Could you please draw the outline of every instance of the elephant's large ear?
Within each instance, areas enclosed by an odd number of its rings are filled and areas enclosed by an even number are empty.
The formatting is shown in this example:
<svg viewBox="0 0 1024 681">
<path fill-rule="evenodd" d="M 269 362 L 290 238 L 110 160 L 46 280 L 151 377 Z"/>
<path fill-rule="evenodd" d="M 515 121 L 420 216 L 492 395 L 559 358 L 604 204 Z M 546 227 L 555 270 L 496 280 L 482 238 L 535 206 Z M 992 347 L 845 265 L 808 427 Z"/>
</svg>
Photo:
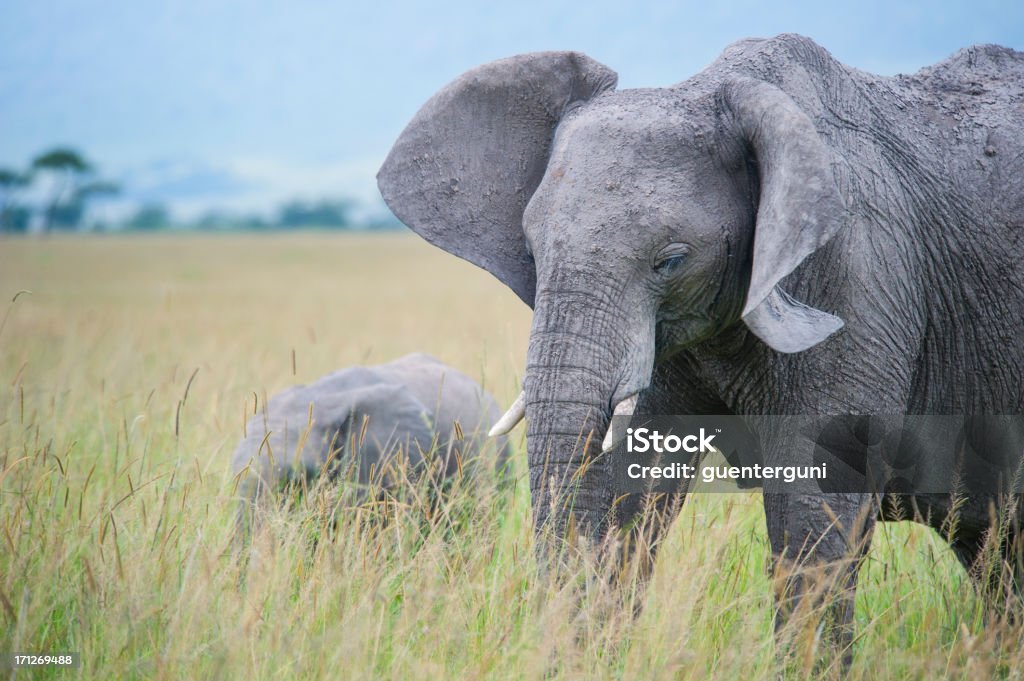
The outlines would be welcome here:
<svg viewBox="0 0 1024 681">
<path fill-rule="evenodd" d="M 467 72 L 438 92 L 421 108 L 399 137 L 377 176 L 381 195 L 399 219 L 428 241 L 491 272 L 532 307 L 536 283 L 533 260 L 528 251 L 522 228 L 522 215 L 545 170 L 555 129 L 564 113 L 576 102 L 582 102 L 616 86 L 616 73 L 583 54 L 571 52 L 544 52 L 522 55 L 489 63 Z"/>
<path fill-rule="evenodd" d="M 760 181 L 760 196 L 756 219 L 751 279 L 742 318 L 753 332 L 775 350 L 785 353 L 799 352 L 820 343 L 844 325 L 840 318 L 794 300 L 779 287 L 779 282 L 843 228 L 847 212 L 834 180 L 829 152 L 810 119 L 785 92 L 770 84 L 749 79 L 738 79 L 727 84 L 723 90 L 725 106 L 732 114 L 742 136 L 754 153 Z"/>
</svg>

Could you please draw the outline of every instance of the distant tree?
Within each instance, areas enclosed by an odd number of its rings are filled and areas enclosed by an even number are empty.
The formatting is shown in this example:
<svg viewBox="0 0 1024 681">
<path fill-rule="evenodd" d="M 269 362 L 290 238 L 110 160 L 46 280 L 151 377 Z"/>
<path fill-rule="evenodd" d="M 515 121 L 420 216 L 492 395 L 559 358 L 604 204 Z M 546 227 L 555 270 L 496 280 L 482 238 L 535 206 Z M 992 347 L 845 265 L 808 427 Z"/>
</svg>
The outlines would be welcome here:
<svg viewBox="0 0 1024 681">
<path fill-rule="evenodd" d="M 78 151 L 65 147 L 57 147 L 37 156 L 32 163 L 32 173 L 48 175 L 52 178 L 51 194 L 44 211 L 43 230 L 48 231 L 55 228 L 66 229 L 76 229 L 80 223 L 88 201 L 98 196 L 116 193 L 119 189 L 112 183 L 94 178 L 94 168 Z"/>
<path fill-rule="evenodd" d="M 232 226 L 234 218 L 228 214 L 218 209 L 213 209 L 204 213 L 192 223 L 194 228 L 200 230 L 218 230 Z"/>
<path fill-rule="evenodd" d="M 26 233 L 31 223 L 32 215 L 32 210 L 26 206 L 18 204 L 11 203 L 6 205 L 0 218 L 0 232 L 17 233 Z"/>
<path fill-rule="evenodd" d="M 31 174 L 23 173 L 7 168 L 0 168 L 0 232 L 23 232 L 27 231 L 31 218 L 31 211 L 28 207 L 17 204 L 15 199 L 17 192 L 31 183 Z"/>
<path fill-rule="evenodd" d="M 241 215 L 217 209 L 211 209 L 192 222 L 192 227 L 198 230 L 211 231 L 238 230 L 266 230 L 275 226 L 264 217 L 258 214 Z"/>
<path fill-rule="evenodd" d="M 237 220 L 237 226 L 241 229 L 260 231 L 271 229 L 274 225 L 263 216 L 256 214 L 252 214 L 242 217 Z"/>
<path fill-rule="evenodd" d="M 46 215 L 47 225 L 43 227 L 45 231 L 53 230 L 68 231 L 76 229 L 81 222 L 85 211 L 84 202 L 73 198 L 48 207 Z"/>
<path fill-rule="evenodd" d="M 25 178 L 23 174 L 8 168 L 0 168 L 0 189 L 7 190 L 12 187 L 22 186 L 25 182 Z"/>
<path fill-rule="evenodd" d="M 33 171 L 51 176 L 53 180 L 53 187 L 44 212 L 43 231 L 49 231 L 55 227 L 70 228 L 76 227 L 84 211 L 84 206 L 78 199 L 76 190 L 81 182 L 93 172 L 93 168 L 80 153 L 71 148 L 59 147 L 50 150 L 36 157 L 32 163 Z"/>
<path fill-rule="evenodd" d="M 68 147 L 57 147 L 37 156 L 32 162 L 28 171 L 20 172 L 7 168 L 0 168 L 0 231 L 28 232 L 34 211 L 29 206 L 16 203 L 15 198 L 18 191 L 31 184 L 39 176 L 48 177 L 50 181 L 50 193 L 43 209 L 42 231 L 56 229 L 76 229 L 81 224 L 88 202 L 119 193 L 120 187 L 112 182 L 95 178 L 93 166 L 78 152 Z"/>
<path fill-rule="evenodd" d="M 75 229 L 81 224 L 87 203 L 95 199 L 116 195 L 120 192 L 120 188 L 117 184 L 107 181 L 96 180 L 86 182 L 75 188 L 70 197 L 57 205 L 52 216 L 52 227 L 60 229 Z"/>
<path fill-rule="evenodd" d="M 94 198 L 104 196 L 111 196 L 119 194 L 121 190 L 120 186 L 116 183 L 110 181 L 100 180 L 95 180 L 86 183 L 76 189 L 76 193 L 81 198 Z"/>
<path fill-rule="evenodd" d="M 142 231 L 155 231 L 168 228 L 171 224 L 172 220 L 168 210 L 164 205 L 156 203 L 151 203 L 142 206 L 136 212 L 126 223 L 126 227 L 130 229 Z"/>
<path fill-rule="evenodd" d="M 313 203 L 298 201 L 292 201 L 283 205 L 279 212 L 278 225 L 284 228 L 324 227 L 348 227 L 352 225 L 351 214 L 353 206 L 352 202 L 347 200 L 323 200 Z"/>
</svg>

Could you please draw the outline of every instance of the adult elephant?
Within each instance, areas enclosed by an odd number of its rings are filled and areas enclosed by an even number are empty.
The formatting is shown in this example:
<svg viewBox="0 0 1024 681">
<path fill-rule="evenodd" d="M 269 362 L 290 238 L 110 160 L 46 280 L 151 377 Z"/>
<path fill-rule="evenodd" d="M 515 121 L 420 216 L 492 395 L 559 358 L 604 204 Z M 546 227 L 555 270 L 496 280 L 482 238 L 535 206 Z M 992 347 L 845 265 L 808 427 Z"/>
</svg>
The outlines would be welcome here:
<svg viewBox="0 0 1024 681">
<path fill-rule="evenodd" d="M 671 88 L 615 91 L 616 73 L 580 53 L 550 52 L 514 56 L 470 70 L 430 98 L 400 136 L 378 175 L 380 190 L 396 216 L 429 241 L 490 271 L 535 310 L 522 398 L 504 418 L 499 431 L 526 415 L 534 523 L 563 535 L 570 524 L 598 542 L 610 528 L 626 524 L 638 505 L 625 503 L 614 514 L 609 457 L 597 455 L 612 413 L 672 414 L 1017 414 L 1024 393 L 1024 55 L 998 46 L 974 46 L 912 76 L 880 77 L 845 67 L 807 37 L 785 35 L 735 43 L 701 73 Z M 868 494 L 787 493 L 777 481 L 765 481 L 764 500 L 770 545 L 775 556 L 834 565 L 865 549 L 874 516 L 856 521 L 873 502 Z M 965 503 L 952 544 L 965 565 L 976 560 L 989 519 L 986 500 Z M 807 462 L 814 444 L 783 429 L 761 442 L 764 464 Z M 949 496 L 920 497 L 919 517 L 938 527 L 949 513 Z M 856 570 L 855 560 L 838 573 L 846 587 L 837 616 L 849 624 Z"/>
</svg>

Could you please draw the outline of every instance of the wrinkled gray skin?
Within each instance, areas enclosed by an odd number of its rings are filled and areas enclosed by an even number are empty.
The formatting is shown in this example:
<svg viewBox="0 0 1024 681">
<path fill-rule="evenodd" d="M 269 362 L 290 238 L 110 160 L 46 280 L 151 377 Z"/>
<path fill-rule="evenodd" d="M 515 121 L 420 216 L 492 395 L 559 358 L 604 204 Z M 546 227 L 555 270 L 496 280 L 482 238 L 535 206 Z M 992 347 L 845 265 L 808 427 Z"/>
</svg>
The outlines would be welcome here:
<svg viewBox="0 0 1024 681">
<path fill-rule="evenodd" d="M 232 467 L 235 475 L 241 475 L 240 490 L 246 505 L 264 491 L 278 489 L 286 482 L 303 478 L 312 481 L 322 474 L 334 476 L 343 474 L 360 486 L 347 488 L 352 492 L 369 484 L 386 489 L 401 481 L 387 471 L 400 450 L 407 459 L 410 478 L 423 471 L 426 463 L 437 467 L 438 480 L 459 474 L 460 458 L 464 472 L 480 465 L 503 466 L 510 452 L 505 437 L 489 442 L 486 431 L 500 413 L 495 400 L 468 376 L 427 355 L 417 352 L 377 366 L 345 368 L 323 377 L 311 384 L 291 387 L 271 398 L 264 409 L 248 420 L 246 435 L 233 452 Z M 356 502 L 365 498 L 365 492 L 349 494 L 348 501 Z M 424 454 L 431 454 L 440 461 L 425 461 Z M 463 430 L 461 440 L 454 424 Z"/>
<path fill-rule="evenodd" d="M 1021 413 L 1024 384 L 1024 55 L 1002 47 L 976 45 L 911 76 L 879 77 L 844 66 L 808 38 L 785 35 L 733 44 L 703 72 L 671 88 L 615 91 L 616 73 L 580 53 L 526 54 L 480 66 L 459 77 L 429 100 L 402 133 L 377 177 L 383 196 L 399 218 L 429 241 L 492 272 L 535 310 L 525 381 L 529 465 L 535 524 L 563 534 L 570 520 L 596 542 L 634 517 L 636 498 L 613 509 L 608 462 L 582 443 L 600 443 L 615 404 L 639 392 L 639 414 L 908 414 Z M 831 565 L 865 548 L 876 516 L 887 506 L 860 495 L 784 494 L 767 482 L 763 498 L 772 553 Z M 988 519 L 986 499 L 972 499 L 963 510 L 952 545 L 965 566 L 974 562 Z M 805 463 L 811 454 L 781 433 L 764 444 L 765 464 Z M 847 561 L 838 613 L 842 640 L 848 642 L 856 562 Z M 937 528 L 948 513 L 948 498 L 917 498 L 919 517 Z M 872 515 L 861 525 L 853 517 L 872 502 Z M 572 508 L 557 501 L 572 492 Z"/>
</svg>

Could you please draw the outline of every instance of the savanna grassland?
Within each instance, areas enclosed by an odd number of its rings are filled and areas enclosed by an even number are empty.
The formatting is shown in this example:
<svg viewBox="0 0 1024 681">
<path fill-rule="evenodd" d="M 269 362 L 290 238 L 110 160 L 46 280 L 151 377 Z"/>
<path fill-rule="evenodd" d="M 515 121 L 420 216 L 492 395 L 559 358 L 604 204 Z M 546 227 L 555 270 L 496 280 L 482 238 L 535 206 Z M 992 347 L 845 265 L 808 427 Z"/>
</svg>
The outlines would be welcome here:
<svg viewBox="0 0 1024 681">
<path fill-rule="evenodd" d="M 530 323 L 529 310 L 490 276 L 407 235 L 302 234 L 263 236 L 65 237 L 0 243 L 0 651 L 81 653 L 79 669 L 34 671 L 35 676 L 92 679 L 762 679 L 776 676 L 767 543 L 757 494 L 693 495 L 672 530 L 635 619 L 598 587 L 577 591 L 539 578 L 533 560 L 522 430 L 515 431 L 515 484 L 457 487 L 440 506 L 408 503 L 390 507 L 384 523 L 375 509 L 352 510 L 330 531 L 310 499 L 275 513 L 251 544 L 257 560 L 242 560 L 232 548 L 236 496 L 228 461 L 246 420 L 275 391 L 353 363 L 378 363 L 415 349 L 430 353 L 482 381 L 504 405 L 518 392 Z M 854 679 L 1020 678 L 1024 667 L 1021 631 L 1004 623 L 986 626 L 984 610 L 945 543 L 930 530 L 904 523 L 880 526 L 859 584 Z M 809 627 L 785 675 L 801 679 L 813 673 L 815 630 Z"/>
</svg>

